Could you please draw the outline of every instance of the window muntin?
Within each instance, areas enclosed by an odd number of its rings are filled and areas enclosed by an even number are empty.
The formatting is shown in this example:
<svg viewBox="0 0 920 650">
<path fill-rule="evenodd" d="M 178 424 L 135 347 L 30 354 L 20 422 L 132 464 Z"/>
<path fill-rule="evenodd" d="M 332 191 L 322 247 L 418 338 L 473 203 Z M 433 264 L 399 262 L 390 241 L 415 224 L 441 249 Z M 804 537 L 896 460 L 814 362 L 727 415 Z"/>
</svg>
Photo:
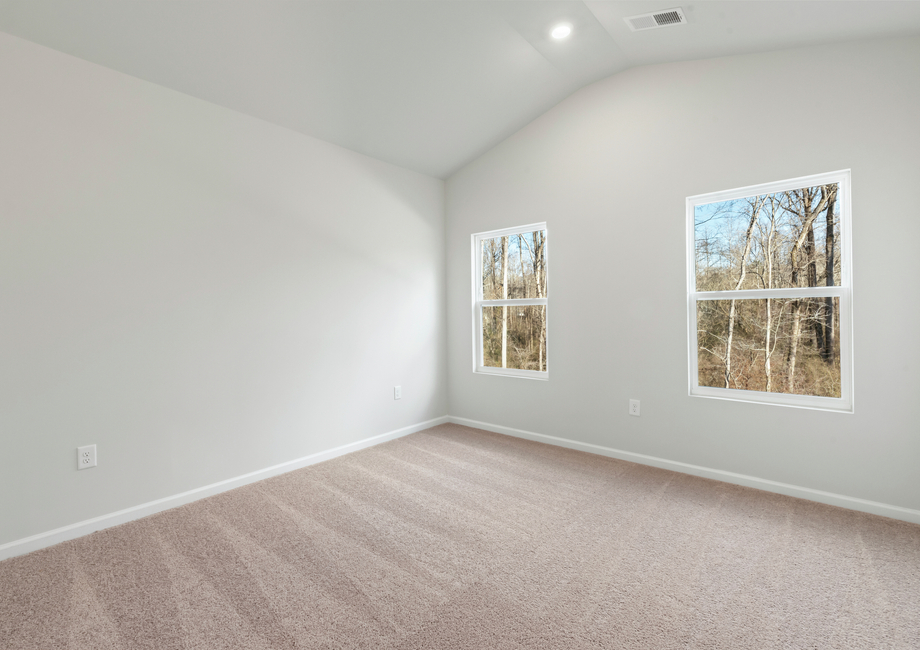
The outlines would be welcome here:
<svg viewBox="0 0 920 650">
<path fill-rule="evenodd" d="M 548 295 L 547 270 L 547 226 L 541 223 L 473 235 L 473 294 L 474 372 L 541 379 L 548 379 L 547 328 Z"/>
<path fill-rule="evenodd" d="M 851 266 L 850 261 L 850 171 L 841 171 L 687 198 L 688 258 L 689 383 L 691 395 L 852 412 Z"/>
</svg>

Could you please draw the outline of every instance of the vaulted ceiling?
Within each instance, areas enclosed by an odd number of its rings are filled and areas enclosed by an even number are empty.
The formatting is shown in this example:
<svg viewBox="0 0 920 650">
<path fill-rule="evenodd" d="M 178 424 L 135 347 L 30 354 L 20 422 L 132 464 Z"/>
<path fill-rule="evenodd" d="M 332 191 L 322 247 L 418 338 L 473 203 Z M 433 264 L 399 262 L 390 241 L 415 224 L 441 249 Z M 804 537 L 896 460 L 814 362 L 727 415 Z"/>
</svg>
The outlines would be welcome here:
<svg viewBox="0 0 920 650">
<path fill-rule="evenodd" d="M 597 80 L 635 66 L 883 36 L 920 34 L 920 1 L 698 1 L 491 1 L 449 0 L 409 1 L 287 0 L 0 0 L 0 30 L 75 56 L 425 174 L 444 178 L 577 90 Z M 675 7 L 684 9 L 687 25 L 632 32 L 623 17 Z M 561 21 L 573 25 L 572 35 L 558 42 L 549 36 L 550 29 Z"/>
</svg>

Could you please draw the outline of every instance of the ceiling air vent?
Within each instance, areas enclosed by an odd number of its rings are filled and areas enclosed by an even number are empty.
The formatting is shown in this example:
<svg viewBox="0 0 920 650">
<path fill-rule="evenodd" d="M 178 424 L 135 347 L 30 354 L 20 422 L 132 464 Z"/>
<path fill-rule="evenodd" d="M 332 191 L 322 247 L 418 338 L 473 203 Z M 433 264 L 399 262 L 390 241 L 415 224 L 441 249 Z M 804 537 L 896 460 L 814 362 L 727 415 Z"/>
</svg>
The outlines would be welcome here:
<svg viewBox="0 0 920 650">
<path fill-rule="evenodd" d="M 624 19 L 632 31 L 639 31 L 682 24 L 686 24 L 687 20 L 683 13 L 681 8 L 674 8 L 636 16 L 626 17 Z"/>
</svg>

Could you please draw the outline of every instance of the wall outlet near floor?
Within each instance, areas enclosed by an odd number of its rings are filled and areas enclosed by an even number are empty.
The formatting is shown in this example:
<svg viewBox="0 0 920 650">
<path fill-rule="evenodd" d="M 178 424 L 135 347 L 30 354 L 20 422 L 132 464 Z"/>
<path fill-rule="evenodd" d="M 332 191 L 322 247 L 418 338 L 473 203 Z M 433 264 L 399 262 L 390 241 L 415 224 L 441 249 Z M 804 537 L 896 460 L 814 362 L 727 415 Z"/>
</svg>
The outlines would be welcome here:
<svg viewBox="0 0 920 650">
<path fill-rule="evenodd" d="M 629 399 L 629 415 L 638 417 L 640 414 L 640 401 L 636 399 Z"/>
<path fill-rule="evenodd" d="M 96 444 L 80 447 L 77 448 L 77 460 L 78 470 L 94 467 L 97 465 L 97 459 Z"/>
<path fill-rule="evenodd" d="M 395 386 L 394 389 L 394 400 L 398 400 L 401 399 L 401 386 Z"/>
</svg>

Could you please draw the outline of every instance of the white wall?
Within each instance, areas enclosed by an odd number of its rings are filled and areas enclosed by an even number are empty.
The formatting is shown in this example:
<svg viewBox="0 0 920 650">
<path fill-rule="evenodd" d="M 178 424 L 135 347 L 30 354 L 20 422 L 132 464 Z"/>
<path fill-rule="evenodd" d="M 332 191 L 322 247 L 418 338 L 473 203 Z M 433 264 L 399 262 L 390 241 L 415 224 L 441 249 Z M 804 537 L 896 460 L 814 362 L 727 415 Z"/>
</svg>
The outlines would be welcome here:
<svg viewBox="0 0 920 650">
<path fill-rule="evenodd" d="M 586 87 L 448 180 L 447 188 L 448 250 L 449 401 L 451 415 L 909 509 L 920 510 L 920 337 L 916 331 L 920 320 L 920 202 L 917 191 L 920 174 L 920 38 L 857 43 L 638 68 Z M 855 414 L 833 413 L 688 397 L 687 375 L 685 201 L 686 196 L 847 168 L 852 169 L 855 332 Z M 470 233 L 546 220 L 549 230 L 549 382 L 472 374 Z M 641 418 L 627 416 L 627 399 L 641 399 Z"/>
<path fill-rule="evenodd" d="M 443 183 L 0 33 L 0 544 L 164 497 L 444 415 L 447 411 Z M 77 473 L 75 447 L 96 442 L 100 466 Z M 394 402 L 391 388 L 401 383 L 404 398 Z"/>
</svg>

